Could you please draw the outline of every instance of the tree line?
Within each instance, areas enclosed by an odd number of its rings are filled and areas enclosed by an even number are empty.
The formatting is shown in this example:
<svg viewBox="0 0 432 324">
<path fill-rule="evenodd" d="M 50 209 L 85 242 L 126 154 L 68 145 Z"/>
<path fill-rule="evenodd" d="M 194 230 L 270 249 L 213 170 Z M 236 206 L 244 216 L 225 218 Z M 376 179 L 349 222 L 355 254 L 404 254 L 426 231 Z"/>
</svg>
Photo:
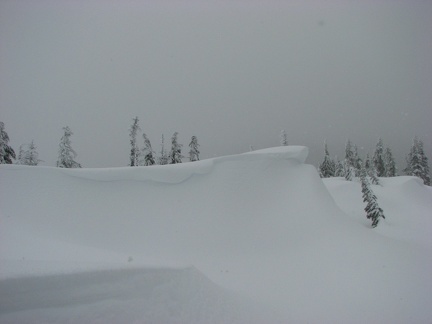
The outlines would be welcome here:
<svg viewBox="0 0 432 324">
<path fill-rule="evenodd" d="M 183 158 L 185 158 L 182 154 L 182 149 L 183 145 L 178 143 L 178 132 L 174 133 L 171 138 L 171 147 L 169 151 L 165 149 L 164 135 L 162 133 L 161 142 L 161 149 L 158 156 L 153 149 L 149 139 L 145 133 L 139 134 L 140 130 L 138 117 L 135 117 L 129 130 L 130 144 L 131 146 L 129 160 L 129 166 L 149 166 L 157 164 L 161 165 L 182 163 Z M 29 144 L 24 144 L 20 146 L 18 156 L 16 155 L 15 151 L 9 144 L 10 140 L 5 128 L 5 124 L 0 121 L 0 164 L 13 164 L 15 159 L 15 164 L 35 166 L 42 162 L 39 158 L 36 146 L 33 141 Z M 72 131 L 67 125 L 63 129 L 63 135 L 60 140 L 57 159 L 56 166 L 62 168 L 82 168 L 81 164 L 76 161 L 77 155 L 76 151 L 72 148 L 71 141 Z M 188 158 L 190 162 L 198 161 L 200 154 L 198 140 L 196 136 L 192 136 L 189 146 Z M 138 137 L 142 137 L 143 143 L 141 147 L 138 142 Z"/>
<path fill-rule="evenodd" d="M 381 137 L 377 142 L 373 156 L 367 154 L 364 160 L 359 156 L 357 146 L 348 140 L 345 146 L 345 158 L 341 161 L 330 156 L 327 143 L 324 144 L 324 159 L 319 165 L 318 170 L 321 178 L 342 177 L 350 181 L 354 177 L 360 178 L 363 165 L 369 180 L 376 185 L 379 177 L 393 177 L 397 175 L 396 164 L 390 147 L 384 147 Z M 129 166 L 149 166 L 157 164 L 161 165 L 181 163 L 184 158 L 182 154 L 182 144 L 178 143 L 178 131 L 171 136 L 171 145 L 169 151 L 165 147 L 165 139 L 162 133 L 160 144 L 160 151 L 156 154 L 146 133 L 140 133 L 139 118 L 135 116 L 129 129 L 130 147 Z M 21 145 L 17 157 L 14 150 L 9 144 L 9 137 L 6 131 L 4 123 L 0 121 L 0 164 L 10 164 L 14 163 L 25 165 L 38 165 L 40 161 L 34 140 L 28 144 Z M 404 174 L 419 177 L 427 185 L 431 185 L 429 166 L 423 143 L 419 138 L 415 137 L 410 150 L 406 158 L 406 167 L 402 170 Z M 63 130 L 63 135 L 60 140 L 56 166 L 63 168 L 80 168 L 81 164 L 76 161 L 77 153 L 73 150 L 70 137 L 74 134 L 67 125 Z M 189 146 L 188 161 L 198 161 L 200 152 L 197 137 L 192 136 Z M 280 146 L 288 145 L 287 133 L 283 129 L 280 134 Z"/>
<path fill-rule="evenodd" d="M 345 147 L 345 158 L 341 160 L 331 158 L 328 149 L 327 143 L 324 143 L 324 150 L 325 154 L 324 159 L 319 165 L 318 171 L 322 178 L 337 177 L 343 177 L 347 180 L 352 180 L 354 176 L 360 178 L 363 167 L 372 184 L 378 184 L 378 177 L 394 177 L 398 175 L 396 164 L 391 149 L 388 147 L 384 148 L 383 140 L 379 138 L 372 156 L 368 155 L 363 159 L 359 156 L 357 146 L 352 144 L 350 140 L 347 141 Z M 410 151 L 406 157 L 406 167 L 402 170 L 405 175 L 415 176 L 423 180 L 425 185 L 431 185 L 430 171 L 428 163 L 428 159 L 424 151 L 424 144 L 418 137 L 414 137 Z"/>
<path fill-rule="evenodd" d="M 178 132 L 174 133 L 171 138 L 171 147 L 168 152 L 165 148 L 165 143 L 164 136 L 162 133 L 160 144 L 161 148 L 158 156 L 153 149 L 149 139 L 145 133 L 140 134 L 143 140 L 143 145 L 140 149 L 137 138 L 138 132 L 142 130 L 139 125 L 139 118 L 135 117 L 129 130 L 130 146 L 129 166 L 149 166 L 157 164 L 161 165 L 182 163 L 183 156 L 182 153 L 182 149 L 183 145 L 178 143 Z M 198 141 L 196 136 L 192 136 L 189 145 L 189 161 L 193 162 L 199 160 L 199 154 L 200 154 Z"/>
<path fill-rule="evenodd" d="M 338 177 L 342 177 L 351 182 L 355 176 L 360 180 L 363 202 L 367 204 L 364 209 L 366 213 L 366 217 L 372 221 L 371 227 L 376 227 L 381 219 L 385 219 L 384 213 L 378 203 L 377 198 L 373 191 L 371 184 L 380 185 L 379 178 L 386 177 L 393 177 L 397 176 L 397 170 L 395 161 L 392 152 L 390 148 L 384 148 L 382 139 L 380 138 L 377 143 L 372 158 L 368 153 L 363 161 L 359 156 L 357 146 L 352 144 L 350 140 L 347 141 L 345 147 L 345 158 L 341 161 L 331 158 L 328 149 L 327 143 L 324 144 L 325 158 L 319 166 L 319 173 L 322 178 Z M 422 141 L 415 137 L 412 144 L 411 149 L 406 158 L 407 167 L 402 171 L 408 175 L 416 176 L 424 181 L 424 185 L 430 185 L 430 175 L 427 156 L 425 155 Z"/>
</svg>

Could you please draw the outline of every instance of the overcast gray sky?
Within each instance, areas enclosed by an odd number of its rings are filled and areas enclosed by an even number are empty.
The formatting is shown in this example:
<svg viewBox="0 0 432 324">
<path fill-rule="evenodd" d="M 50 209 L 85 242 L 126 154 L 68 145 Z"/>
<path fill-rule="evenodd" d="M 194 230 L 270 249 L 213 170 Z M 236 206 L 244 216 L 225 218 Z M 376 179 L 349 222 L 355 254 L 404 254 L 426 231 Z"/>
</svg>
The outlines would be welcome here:
<svg viewBox="0 0 432 324">
<path fill-rule="evenodd" d="M 73 129 L 72 144 L 78 155 L 77 160 L 85 167 L 127 166 L 129 146 L 128 130 L 134 116 L 139 116 L 141 129 L 149 136 L 154 149 L 158 152 L 161 133 L 168 140 L 176 130 L 186 154 L 191 135 L 196 135 L 201 146 L 201 158 L 247 152 L 251 144 L 256 149 L 279 145 L 279 130 L 286 129 L 290 143 L 311 147 L 310 163 L 317 163 L 323 156 L 322 144 L 326 138 L 331 154 L 342 158 L 347 138 L 358 145 L 362 154 L 373 149 L 380 136 L 402 163 L 415 134 L 425 142 L 426 153 L 432 159 L 432 1 L 219 1 L 132 1 L 0 0 L 0 120 L 4 122 L 13 147 L 18 152 L 19 145 L 34 140 L 44 165 L 54 166 L 63 125 Z"/>
</svg>

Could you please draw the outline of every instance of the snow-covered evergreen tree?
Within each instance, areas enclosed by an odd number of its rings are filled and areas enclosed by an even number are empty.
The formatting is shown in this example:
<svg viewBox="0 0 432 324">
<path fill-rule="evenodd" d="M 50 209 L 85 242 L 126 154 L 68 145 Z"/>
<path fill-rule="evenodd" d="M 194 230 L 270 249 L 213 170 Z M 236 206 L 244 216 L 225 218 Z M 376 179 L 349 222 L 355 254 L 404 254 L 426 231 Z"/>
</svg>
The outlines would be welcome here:
<svg viewBox="0 0 432 324">
<path fill-rule="evenodd" d="M 169 163 L 172 164 L 182 163 L 182 159 L 183 157 L 181 153 L 181 150 L 182 144 L 179 144 L 177 139 L 178 137 L 178 132 L 175 132 L 172 137 L 171 140 L 171 150 L 169 154 Z"/>
<path fill-rule="evenodd" d="M 422 170 L 423 168 L 422 178 L 424 182 L 424 184 L 430 186 L 431 184 L 430 170 L 428 162 L 428 159 L 424 151 L 424 146 L 422 141 L 420 139 L 419 142 L 419 153 L 420 151 Z"/>
<path fill-rule="evenodd" d="M 334 160 L 332 160 L 329 154 L 328 149 L 327 143 L 324 143 L 325 149 L 325 154 L 323 162 L 320 164 L 319 168 L 319 172 L 321 177 L 324 178 L 334 177 L 335 176 L 336 166 Z"/>
<path fill-rule="evenodd" d="M 376 170 L 372 162 L 371 161 L 369 154 L 367 154 L 365 162 L 365 167 L 367 174 L 369 177 L 373 185 L 380 185 Z"/>
<path fill-rule="evenodd" d="M 12 159 L 16 159 L 16 155 L 15 152 L 12 147 L 8 145 L 10 139 L 5 129 L 5 127 L 4 123 L 0 121 L 0 164 L 13 164 Z"/>
<path fill-rule="evenodd" d="M 361 184 L 362 190 L 362 194 L 363 200 L 366 204 L 365 210 L 367 218 L 372 220 L 372 227 L 375 228 L 378 224 L 381 218 L 385 219 L 383 211 L 378 204 L 376 195 L 372 192 L 371 186 L 367 178 L 366 168 L 361 168 L 360 177 Z"/>
<path fill-rule="evenodd" d="M 158 159 L 158 164 L 160 165 L 164 165 L 168 164 L 169 160 L 164 146 L 164 136 L 162 133 L 161 140 L 161 148 L 160 155 Z"/>
<path fill-rule="evenodd" d="M 354 162 L 354 156 L 353 147 L 351 141 L 348 139 L 345 146 L 345 162 L 346 160 L 348 164 L 353 166 L 354 165 L 353 160 Z"/>
<path fill-rule="evenodd" d="M 343 162 L 338 160 L 336 156 L 335 158 L 335 177 L 344 177 L 345 175 L 344 164 Z"/>
<path fill-rule="evenodd" d="M 385 173 L 385 177 L 395 177 L 397 172 L 395 160 L 394 161 L 393 155 L 390 148 L 387 147 L 384 152 Z"/>
<path fill-rule="evenodd" d="M 355 169 L 352 165 L 351 166 L 347 160 L 344 160 L 343 163 L 344 176 L 347 181 L 352 181 L 355 175 Z"/>
<path fill-rule="evenodd" d="M 70 138 L 73 133 L 68 126 L 65 127 L 63 127 L 64 134 L 60 140 L 59 149 L 58 154 L 59 152 L 57 163 L 57 167 L 64 168 L 81 168 L 80 164 L 74 160 L 78 154 L 72 149 Z"/>
<path fill-rule="evenodd" d="M 16 163 L 17 164 L 21 165 L 25 165 L 25 163 L 23 163 L 24 157 L 23 159 L 25 150 L 25 144 L 22 144 L 21 146 L 20 144 L 18 156 Z"/>
<path fill-rule="evenodd" d="M 140 129 L 139 125 L 139 121 L 138 117 L 135 117 L 131 126 L 129 130 L 130 132 L 129 134 L 131 147 L 130 156 L 130 161 L 129 165 L 132 166 L 137 166 L 139 165 L 140 153 L 137 142 L 137 134 Z"/>
<path fill-rule="evenodd" d="M 287 135 L 285 130 L 281 130 L 280 135 L 280 145 L 283 146 L 288 146 L 288 140 Z"/>
<path fill-rule="evenodd" d="M 412 175 L 411 164 L 411 152 L 406 156 L 405 161 L 406 163 L 406 167 L 402 170 L 406 175 Z"/>
<path fill-rule="evenodd" d="M 347 140 L 345 148 L 345 158 L 343 162 L 343 166 L 344 174 L 345 179 L 351 182 L 356 173 L 355 162 L 354 150 L 350 140 Z"/>
<path fill-rule="evenodd" d="M 407 157 L 407 166 L 403 171 L 408 175 L 412 175 L 418 177 L 423 180 L 425 185 L 430 185 L 431 183 L 430 175 L 430 171 L 428 163 L 428 159 L 424 151 L 423 142 L 416 137 L 415 136 L 410 152 Z"/>
<path fill-rule="evenodd" d="M 141 162 L 140 164 L 146 166 L 150 166 L 155 164 L 156 163 L 155 161 L 154 152 L 151 145 L 150 141 L 145 133 L 143 133 L 144 145 L 143 149 L 142 150 L 142 154 L 140 155 L 143 160 L 142 164 Z"/>
<path fill-rule="evenodd" d="M 17 163 L 23 165 L 37 166 L 39 162 L 40 162 L 43 161 L 38 158 L 38 152 L 36 151 L 36 147 L 34 143 L 34 141 L 33 141 L 29 144 L 22 145 L 21 144 L 18 158 Z"/>
<path fill-rule="evenodd" d="M 377 142 L 374 154 L 372 159 L 375 169 L 377 173 L 378 177 L 384 177 L 385 175 L 385 168 L 384 155 L 384 151 L 383 142 L 381 138 L 379 138 L 378 142 Z"/>
<path fill-rule="evenodd" d="M 364 166 L 367 172 L 372 166 L 369 153 L 368 152 L 365 159 L 365 163 Z"/>
<path fill-rule="evenodd" d="M 192 136 L 191 141 L 189 144 L 190 149 L 189 154 L 189 159 L 191 162 L 200 160 L 199 159 L 199 156 L 200 152 L 198 149 L 199 145 L 196 136 Z"/>
<path fill-rule="evenodd" d="M 355 176 L 359 177 L 362 163 L 362 161 L 358 153 L 358 149 L 357 145 L 354 145 L 353 149 L 352 164 L 354 168 L 355 172 Z"/>
</svg>

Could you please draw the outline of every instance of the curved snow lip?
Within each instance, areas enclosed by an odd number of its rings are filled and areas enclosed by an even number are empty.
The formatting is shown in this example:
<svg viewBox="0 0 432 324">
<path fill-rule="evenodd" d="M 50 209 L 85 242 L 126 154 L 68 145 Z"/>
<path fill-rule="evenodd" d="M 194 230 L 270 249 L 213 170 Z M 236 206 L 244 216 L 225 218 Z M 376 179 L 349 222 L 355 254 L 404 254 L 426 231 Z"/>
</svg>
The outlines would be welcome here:
<svg viewBox="0 0 432 324">
<path fill-rule="evenodd" d="M 189 163 L 185 163 L 170 165 L 160 165 L 137 167 L 94 168 L 70 169 L 51 167 L 39 167 L 37 168 L 54 170 L 66 175 L 83 179 L 105 182 L 118 181 L 148 181 L 157 183 L 174 184 L 179 184 L 196 175 L 201 175 L 208 174 L 214 170 L 216 164 L 239 161 L 243 162 L 267 160 L 290 160 L 300 164 L 304 163 L 308 155 L 309 149 L 304 146 L 282 146 L 263 149 L 236 155 L 225 156 Z M 1 168 L 16 170 L 21 170 L 29 168 L 29 166 L 15 165 L 2 165 Z"/>
<path fill-rule="evenodd" d="M 300 163 L 304 163 L 308 155 L 309 151 L 308 147 L 302 146 L 281 146 L 279 147 L 275 147 L 258 150 L 245 153 L 242 155 L 256 155 L 256 154 L 275 159 L 294 160 Z"/>
</svg>

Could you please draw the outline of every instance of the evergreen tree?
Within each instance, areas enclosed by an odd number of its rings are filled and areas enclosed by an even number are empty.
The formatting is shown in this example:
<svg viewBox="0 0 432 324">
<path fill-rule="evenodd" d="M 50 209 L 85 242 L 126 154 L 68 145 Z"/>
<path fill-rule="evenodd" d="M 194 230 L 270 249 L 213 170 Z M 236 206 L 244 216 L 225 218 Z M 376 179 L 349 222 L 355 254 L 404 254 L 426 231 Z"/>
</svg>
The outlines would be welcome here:
<svg viewBox="0 0 432 324">
<path fill-rule="evenodd" d="M 369 153 L 367 153 L 365 161 L 365 165 L 364 166 L 367 172 L 372 166 L 370 158 Z"/>
<path fill-rule="evenodd" d="M 144 145 L 141 156 L 142 156 L 144 160 L 142 164 L 145 166 L 150 166 L 155 164 L 154 152 L 152 149 L 152 147 L 150 141 L 145 133 L 143 133 Z"/>
<path fill-rule="evenodd" d="M 430 175 L 430 171 L 428 163 L 428 159 L 424 152 L 423 142 L 416 137 L 415 136 L 410 152 L 407 157 L 407 166 L 404 170 L 405 174 L 418 177 L 423 180 L 425 185 L 431 185 Z"/>
<path fill-rule="evenodd" d="M 335 177 L 344 177 L 345 175 L 344 165 L 343 162 L 338 160 L 336 156 L 334 160 L 338 162 L 335 162 Z"/>
<path fill-rule="evenodd" d="M 365 210 L 367 218 L 372 220 L 372 227 L 375 228 L 378 224 L 381 218 L 385 219 L 383 211 L 379 206 L 377 202 L 377 198 L 373 192 L 370 184 L 367 178 L 366 169 L 361 167 L 360 177 L 362 192 L 363 202 L 367 203 L 366 204 Z"/>
<path fill-rule="evenodd" d="M 16 155 L 15 152 L 12 147 L 8 145 L 10 139 L 6 131 L 5 132 L 5 127 L 4 123 L 0 121 L 0 164 L 12 164 L 12 159 L 16 159 Z"/>
<path fill-rule="evenodd" d="M 69 127 L 63 127 L 64 133 L 60 141 L 59 148 L 59 153 L 57 163 L 57 167 L 64 168 L 81 168 L 80 164 L 74 160 L 77 156 L 76 152 L 72 149 L 71 144 L 70 138 L 73 134 Z"/>
<path fill-rule="evenodd" d="M 385 173 L 385 176 L 388 177 L 395 177 L 397 172 L 395 160 L 394 161 L 393 155 L 390 148 L 387 147 L 384 152 Z"/>
<path fill-rule="evenodd" d="M 411 164 L 411 156 L 410 158 L 411 152 L 406 156 L 405 160 L 406 162 L 406 166 L 403 170 L 403 172 L 407 175 L 412 175 Z"/>
<path fill-rule="evenodd" d="M 344 160 L 343 164 L 344 176 L 347 181 L 352 181 L 354 176 L 355 176 L 355 169 L 352 165 L 351 166 L 347 160 Z"/>
<path fill-rule="evenodd" d="M 164 165 L 168 164 L 168 157 L 164 147 L 164 136 L 162 133 L 161 140 L 161 146 L 160 157 L 158 159 L 158 164 L 160 165 Z"/>
<path fill-rule="evenodd" d="M 38 153 L 36 150 L 36 145 L 35 147 L 34 142 L 33 140 L 30 144 L 26 145 L 21 145 L 20 148 L 18 159 L 17 163 L 23 165 L 37 166 L 39 162 L 43 161 L 38 159 Z"/>
<path fill-rule="evenodd" d="M 285 130 L 281 130 L 280 135 L 280 145 L 283 146 L 288 146 L 288 140 L 287 135 Z"/>
<path fill-rule="evenodd" d="M 345 162 L 346 160 L 348 165 L 354 166 L 354 156 L 353 147 L 351 141 L 348 139 L 345 146 Z"/>
<path fill-rule="evenodd" d="M 175 132 L 172 137 L 171 140 L 171 144 L 172 144 L 170 153 L 169 154 L 169 163 L 172 164 L 182 163 L 182 159 L 183 157 L 181 153 L 181 149 L 182 145 L 177 142 L 178 132 Z"/>
<path fill-rule="evenodd" d="M 319 168 L 319 172 L 321 177 L 324 178 L 334 177 L 335 176 L 336 166 L 334 160 L 331 159 L 329 154 L 328 149 L 327 143 L 325 143 L 325 154 L 324 161 L 320 164 Z"/>
<path fill-rule="evenodd" d="M 131 147 L 130 156 L 130 161 L 129 165 L 132 166 L 138 166 L 139 164 L 140 152 L 137 143 L 137 134 L 140 129 L 139 124 L 138 126 L 139 121 L 138 117 L 133 118 L 133 123 L 130 128 L 130 132 L 129 134 Z"/>
<path fill-rule="evenodd" d="M 380 185 L 376 170 L 372 162 L 371 161 L 369 154 L 367 154 L 365 162 L 365 169 L 373 185 Z"/>
<path fill-rule="evenodd" d="M 354 151 L 350 140 L 347 140 L 347 142 L 345 148 L 345 160 L 344 158 L 343 164 L 344 176 L 346 180 L 351 181 L 355 175 L 355 160 Z"/>
<path fill-rule="evenodd" d="M 353 150 L 352 164 L 354 168 L 355 172 L 355 176 L 359 177 L 361 168 L 362 162 L 362 161 L 358 153 L 358 149 L 357 145 L 354 145 Z"/>
<path fill-rule="evenodd" d="M 21 165 L 25 165 L 25 163 L 23 163 L 24 159 L 25 149 L 24 150 L 25 146 L 23 143 L 21 146 L 20 144 L 18 156 L 16 163 L 17 164 Z"/>
<path fill-rule="evenodd" d="M 379 138 L 378 142 L 377 142 L 373 158 L 372 158 L 375 169 L 377 172 L 378 177 L 384 177 L 385 175 L 385 170 L 384 153 L 383 142 L 381 138 Z"/>
<path fill-rule="evenodd" d="M 190 149 L 189 154 L 189 159 L 191 162 L 194 161 L 198 161 L 200 152 L 198 149 L 199 144 L 198 143 L 197 138 L 196 136 L 192 136 L 191 141 L 189 145 Z"/>
<path fill-rule="evenodd" d="M 431 184 L 430 171 L 428 161 L 428 159 L 424 151 L 423 141 L 419 140 L 419 150 L 421 158 L 421 163 L 423 172 L 422 174 L 422 178 L 424 182 L 424 184 L 430 186 Z"/>
</svg>

